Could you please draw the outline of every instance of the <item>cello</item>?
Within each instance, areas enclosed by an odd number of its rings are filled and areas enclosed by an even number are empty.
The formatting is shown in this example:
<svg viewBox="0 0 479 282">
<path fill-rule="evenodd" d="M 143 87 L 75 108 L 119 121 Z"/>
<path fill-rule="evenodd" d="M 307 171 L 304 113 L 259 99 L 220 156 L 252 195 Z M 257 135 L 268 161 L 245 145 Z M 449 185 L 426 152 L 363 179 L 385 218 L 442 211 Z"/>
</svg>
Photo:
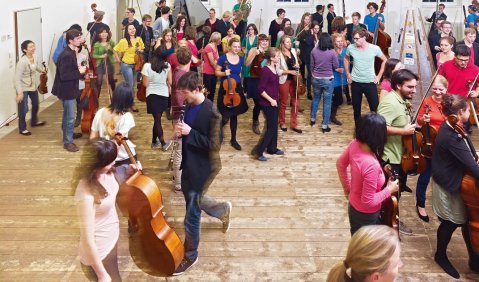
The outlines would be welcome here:
<svg viewBox="0 0 479 282">
<path fill-rule="evenodd" d="M 380 25 L 381 21 L 380 14 L 383 14 L 386 3 L 386 1 L 382 0 L 381 5 L 379 9 L 378 16 L 376 23 L 374 34 L 371 38 L 370 34 L 367 39 L 368 42 L 378 46 L 386 57 L 389 58 L 389 52 L 388 48 L 391 47 L 392 41 L 390 35 L 385 32 L 381 30 Z M 381 68 L 382 63 L 382 59 L 375 57 L 375 73 L 378 74 Z"/>
<path fill-rule="evenodd" d="M 421 150 L 421 153 L 424 157 L 429 159 L 432 158 L 432 154 L 436 137 L 437 135 L 437 129 L 432 126 L 431 126 L 429 122 L 425 122 L 424 126 L 421 127 L 421 132 L 423 136 L 422 142 L 420 150 Z M 430 105 L 425 105 L 425 113 L 427 116 L 429 112 L 431 108 L 431 106 Z"/>
<path fill-rule="evenodd" d="M 82 133 L 89 134 L 91 130 L 91 128 L 95 114 L 98 108 L 98 91 L 96 88 L 96 80 L 97 76 L 94 67 L 94 65 L 90 56 L 90 52 L 86 44 L 84 42 L 83 45 L 87 51 L 89 66 L 86 71 L 85 82 L 85 87 L 80 97 L 80 104 L 86 105 L 83 108 L 83 112 L 81 124 L 81 129 Z M 86 62 L 82 62 L 82 65 L 86 65 Z M 82 101 L 87 101 L 87 103 L 82 103 Z M 83 100 L 87 98 L 89 100 Z"/>
<path fill-rule="evenodd" d="M 129 248 L 132 258 L 137 266 L 148 274 L 155 275 L 171 275 L 180 264 L 184 256 L 184 247 L 180 239 L 175 230 L 170 227 L 164 217 L 163 212 L 164 208 L 160 189 L 152 179 L 146 176 L 139 170 L 124 182 L 120 187 L 117 197 L 117 204 L 123 215 L 127 215 L 132 230 L 129 237 Z M 131 162 L 136 165 L 136 161 L 126 141 L 127 139 L 117 132 L 115 139 L 119 145 L 123 145 L 127 152 Z"/>
<path fill-rule="evenodd" d="M 40 75 L 40 82 L 37 88 L 37 89 L 40 94 L 44 94 L 48 93 L 48 85 L 47 87 L 48 79 L 48 71 L 45 62 L 42 62 L 43 70 L 43 71 Z"/>
<path fill-rule="evenodd" d="M 225 91 L 223 99 L 223 104 L 228 108 L 232 108 L 236 107 L 241 103 L 241 99 L 240 95 L 236 90 L 236 80 L 230 77 L 230 75 L 227 75 L 226 79 L 224 79 L 222 84 L 223 88 Z M 228 61 L 225 61 L 225 71 L 229 69 L 228 65 Z"/>
<path fill-rule="evenodd" d="M 142 102 L 146 102 L 146 88 L 143 84 L 142 76 L 141 74 L 137 76 L 137 91 L 136 95 L 138 100 Z M 137 50 L 135 54 L 135 72 L 141 72 L 142 69 L 145 62 L 144 63 L 144 58 L 140 51 Z M 139 47 L 139 43 L 137 41 L 136 45 L 137 49 Z"/>
<path fill-rule="evenodd" d="M 465 204 L 467 212 L 469 233 L 472 247 L 476 254 L 479 253 L 479 184 L 473 175 L 466 171 L 461 182 L 461 196 Z M 466 141 L 473 157 L 476 162 L 479 160 L 479 157 L 470 138 L 464 129 L 459 123 L 459 118 L 455 115 L 451 115 L 446 118 L 449 123 L 459 135 L 461 135 Z"/>
</svg>

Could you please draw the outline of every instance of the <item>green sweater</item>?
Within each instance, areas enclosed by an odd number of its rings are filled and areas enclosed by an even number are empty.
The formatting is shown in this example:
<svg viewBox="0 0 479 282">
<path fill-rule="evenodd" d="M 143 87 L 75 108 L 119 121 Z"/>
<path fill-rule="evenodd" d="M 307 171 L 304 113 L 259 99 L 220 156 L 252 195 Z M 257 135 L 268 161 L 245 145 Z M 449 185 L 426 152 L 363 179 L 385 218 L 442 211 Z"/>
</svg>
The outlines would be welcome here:
<svg viewBox="0 0 479 282">
<path fill-rule="evenodd" d="M 107 51 L 108 49 L 108 57 L 111 63 L 113 64 L 115 63 L 115 59 L 113 55 L 113 49 L 115 45 L 115 44 L 111 39 L 106 46 L 104 46 L 99 42 L 95 42 L 93 49 L 93 56 L 96 60 L 96 67 L 100 66 L 101 63 L 103 58 L 102 57 Z"/>
</svg>

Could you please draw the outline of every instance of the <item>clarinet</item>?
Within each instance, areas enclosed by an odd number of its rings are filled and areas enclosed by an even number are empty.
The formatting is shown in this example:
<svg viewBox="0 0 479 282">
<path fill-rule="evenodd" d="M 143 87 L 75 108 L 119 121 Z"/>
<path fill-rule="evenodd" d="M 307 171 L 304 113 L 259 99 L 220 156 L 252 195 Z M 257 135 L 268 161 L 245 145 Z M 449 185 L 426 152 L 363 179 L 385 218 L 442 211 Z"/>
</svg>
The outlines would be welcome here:
<svg viewBox="0 0 479 282">
<path fill-rule="evenodd" d="M 173 141 L 172 150 L 171 155 L 170 153 L 169 161 L 167 166 L 167 170 L 173 170 L 173 167 L 174 157 L 178 148 L 179 143 L 178 143 L 181 136 L 182 135 L 177 132 L 175 132 L 175 137 Z M 186 102 L 185 104 L 184 102 L 183 106 L 181 106 L 180 116 L 178 120 L 178 123 L 182 123 L 184 120 L 184 115 Z"/>
</svg>

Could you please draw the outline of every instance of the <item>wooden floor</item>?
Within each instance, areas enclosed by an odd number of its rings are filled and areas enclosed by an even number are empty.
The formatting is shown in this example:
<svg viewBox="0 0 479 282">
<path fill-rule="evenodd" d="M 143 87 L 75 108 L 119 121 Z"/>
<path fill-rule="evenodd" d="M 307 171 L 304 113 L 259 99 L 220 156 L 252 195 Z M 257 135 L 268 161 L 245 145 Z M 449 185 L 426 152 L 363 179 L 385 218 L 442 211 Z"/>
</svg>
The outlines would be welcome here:
<svg viewBox="0 0 479 282">
<path fill-rule="evenodd" d="M 226 135 L 221 152 L 223 168 L 210 188 L 209 194 L 221 199 L 233 202 L 232 227 L 227 235 L 221 232 L 221 223 L 203 215 L 199 263 L 184 275 L 177 278 L 152 277 L 145 274 L 135 266 L 128 253 L 126 219 L 122 217 L 119 247 L 120 270 L 124 281 L 324 281 L 332 265 L 344 257 L 350 240 L 346 201 L 335 170 L 335 160 L 352 138 L 352 106 L 341 106 L 339 118 L 346 124 L 340 127 L 334 126 L 330 133 L 322 134 L 318 126 L 309 127 L 309 102 L 303 98 L 302 106 L 306 109 L 298 121 L 305 134 L 300 135 L 291 131 L 279 133 L 279 147 L 287 153 L 283 156 L 271 156 L 266 163 L 253 160 L 249 154 L 259 137 L 251 132 L 251 110 L 240 117 L 238 140 L 244 151 L 235 151 L 229 144 L 229 127 L 225 129 Z M 29 137 L 21 136 L 14 130 L 0 139 L 0 281 L 85 281 L 77 253 L 79 238 L 79 226 L 72 195 L 74 191 L 70 184 L 73 173 L 79 163 L 81 152 L 69 153 L 63 149 L 61 139 L 61 104 L 56 102 L 41 112 L 40 117 L 48 122 L 45 127 L 32 129 L 33 135 Z M 419 220 L 415 211 L 415 196 L 403 193 L 401 204 L 401 217 L 414 232 L 414 236 L 403 236 L 401 281 L 452 281 L 433 261 L 438 221 L 432 214 L 429 190 L 427 208 L 432 220 L 428 225 Z M 147 175 L 155 179 L 160 186 L 169 221 L 183 238 L 183 220 L 185 209 L 183 195 L 172 192 L 172 184 L 169 172 L 165 170 L 170 153 L 150 149 L 152 118 L 146 114 L 145 104 L 139 104 L 140 113 L 135 114 L 136 127 L 131 131 L 130 137 L 137 146 L 137 152 Z M 466 250 L 460 232 L 456 231 L 449 247 L 448 255 L 461 274 L 462 281 L 479 281 L 479 276 L 468 271 Z M 409 185 L 415 188 L 416 177 L 409 177 Z M 88 138 L 84 137 L 76 143 L 82 148 Z"/>
</svg>

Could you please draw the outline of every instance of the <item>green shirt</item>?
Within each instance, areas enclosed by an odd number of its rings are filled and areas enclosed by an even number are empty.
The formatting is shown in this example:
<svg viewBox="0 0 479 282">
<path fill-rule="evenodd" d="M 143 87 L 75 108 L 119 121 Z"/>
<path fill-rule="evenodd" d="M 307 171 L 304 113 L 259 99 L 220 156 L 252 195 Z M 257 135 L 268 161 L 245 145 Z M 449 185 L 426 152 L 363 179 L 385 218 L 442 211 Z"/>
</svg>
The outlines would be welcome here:
<svg viewBox="0 0 479 282">
<path fill-rule="evenodd" d="M 399 95 L 395 91 L 391 91 L 387 96 L 383 98 L 379 104 L 377 112 L 385 118 L 387 126 L 402 128 L 406 126 L 410 122 L 410 118 L 406 104 L 406 101 Z M 384 154 L 382 158 L 387 162 L 388 158 L 391 164 L 400 164 L 402 155 L 403 154 L 402 137 L 401 135 L 388 135 L 387 142 L 385 145 Z M 356 57 L 354 61 L 356 64 Z"/>
<path fill-rule="evenodd" d="M 370 44 L 366 50 L 359 50 L 356 46 L 356 44 L 352 44 L 347 47 L 346 55 L 353 57 L 354 59 L 353 67 L 351 75 L 353 81 L 361 83 L 370 83 L 374 82 L 375 76 L 375 70 L 374 65 L 375 61 L 375 57 L 382 57 L 383 54 L 380 48 L 376 45 Z"/>
<path fill-rule="evenodd" d="M 238 3 L 239 4 L 235 4 L 233 8 L 233 11 L 239 10 L 241 5 Z"/>
<path fill-rule="evenodd" d="M 108 53 L 108 57 L 111 63 L 113 64 L 115 63 L 115 59 L 113 55 L 113 49 L 115 46 L 115 44 L 111 39 L 106 46 L 103 45 L 99 42 L 95 42 L 93 49 L 93 53 L 92 57 L 96 59 L 96 67 L 99 67 L 101 63 L 103 58 L 102 57 L 107 51 Z"/>
</svg>

